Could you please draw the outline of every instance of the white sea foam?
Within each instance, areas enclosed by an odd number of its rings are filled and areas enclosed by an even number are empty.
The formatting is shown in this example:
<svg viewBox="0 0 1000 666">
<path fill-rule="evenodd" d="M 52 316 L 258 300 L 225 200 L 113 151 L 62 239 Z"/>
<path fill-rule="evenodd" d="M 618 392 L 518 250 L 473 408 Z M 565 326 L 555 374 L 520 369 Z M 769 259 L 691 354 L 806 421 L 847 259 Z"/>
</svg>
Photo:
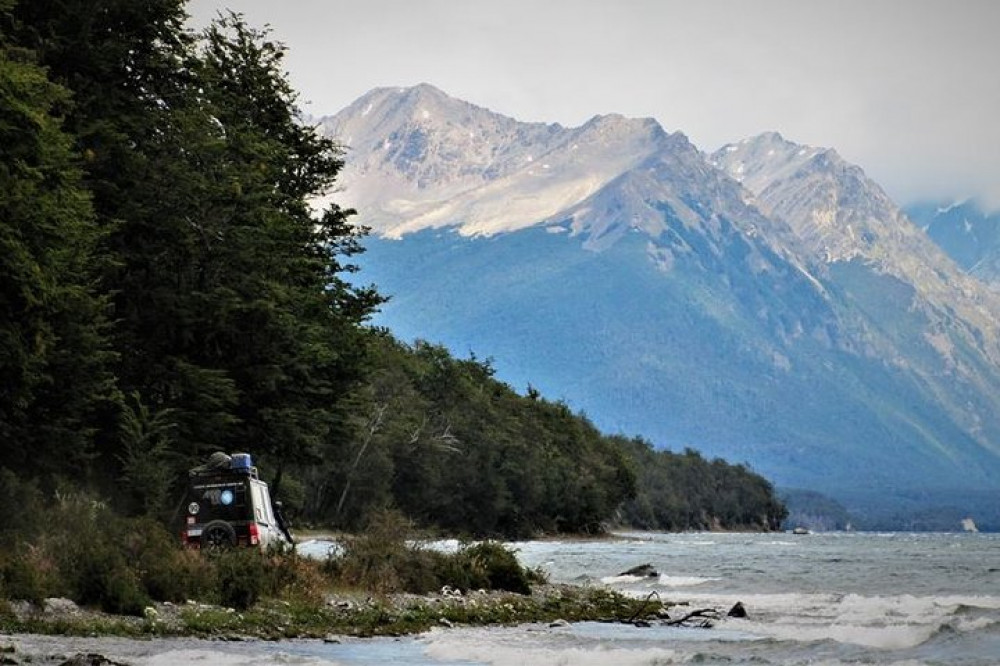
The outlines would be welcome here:
<svg viewBox="0 0 1000 666">
<path fill-rule="evenodd" d="M 686 602 L 689 607 L 724 608 L 739 599 L 749 611 L 750 620 L 727 619 L 729 625 L 748 633 L 784 641 L 808 642 L 826 640 L 880 649 L 902 649 L 915 647 L 925 642 L 946 624 L 960 632 L 970 632 L 996 624 L 995 617 L 960 618 L 955 615 L 959 608 L 974 608 L 990 611 L 1000 608 L 1000 597 L 973 596 L 921 597 L 912 595 L 878 596 L 823 594 L 756 594 L 746 595 L 698 594 L 693 592 L 674 599 Z"/>
<path fill-rule="evenodd" d="M 522 666 L 528 664 L 532 666 L 606 666 L 611 663 L 617 666 L 649 666 L 653 664 L 680 663 L 678 651 L 664 648 L 641 649 L 597 647 L 593 648 L 533 648 L 475 644 L 456 645 L 447 644 L 428 647 L 428 656 L 445 661 L 470 661 L 497 666 Z"/>
<path fill-rule="evenodd" d="M 424 542 L 421 542 L 423 546 L 432 550 L 444 553 L 454 553 L 458 551 L 461 546 L 461 542 L 457 539 L 442 539 Z"/>
<path fill-rule="evenodd" d="M 296 549 L 299 554 L 309 557 L 322 560 L 332 556 L 337 556 L 343 552 L 342 546 L 337 542 L 325 539 L 310 539 L 296 544 Z"/>
<path fill-rule="evenodd" d="M 693 576 L 686 576 L 661 574 L 655 578 L 629 575 L 622 575 L 605 577 L 600 579 L 603 584 L 613 586 L 626 586 L 642 582 L 650 583 L 655 579 L 655 584 L 663 587 L 674 588 L 692 587 L 702 585 L 709 582 L 721 580 L 720 578 Z M 631 591 L 637 593 L 646 594 L 648 590 L 637 591 Z M 626 588 L 623 592 L 630 592 Z"/>
<path fill-rule="evenodd" d="M 617 576 L 610 576 L 601 578 L 600 581 L 606 585 L 626 585 L 647 580 L 645 577 L 629 575 L 619 575 Z"/>
<path fill-rule="evenodd" d="M 659 576 L 657 583 L 662 586 L 673 588 L 698 586 L 706 583 L 721 580 L 721 578 L 692 576 L 672 576 L 663 574 Z"/>
<path fill-rule="evenodd" d="M 205 649 L 169 650 L 134 662 L 143 666 L 175 666 L 179 664 L 201 664 L 205 666 L 267 666 L 271 665 L 310 666 L 336 666 L 339 662 L 314 657 L 289 654 L 281 652 L 252 654 L 227 652 Z"/>
<path fill-rule="evenodd" d="M 343 554 L 343 546 L 336 541 L 326 538 L 305 540 L 296 544 L 297 551 L 304 556 L 320 559 L 324 559 L 330 556 L 338 556 Z M 413 541 L 407 542 L 412 546 L 425 548 L 444 553 L 456 553 L 462 544 L 458 539 L 443 539 L 429 541 Z"/>
<path fill-rule="evenodd" d="M 779 640 L 811 642 L 825 640 L 831 640 L 842 643 L 882 649 L 898 649 L 911 648 L 926 642 L 938 629 L 938 625 L 908 624 L 897 624 L 882 626 L 874 626 L 859 624 L 822 623 L 818 624 L 794 623 L 748 623 L 743 624 L 744 631 Z"/>
<path fill-rule="evenodd" d="M 604 666 L 611 663 L 617 666 L 647 666 L 651 664 L 668 664 L 682 661 L 680 652 L 670 648 L 657 646 L 626 647 L 608 642 L 580 641 L 579 637 L 570 633 L 547 630 L 528 631 L 515 628 L 504 630 L 493 630 L 433 632 L 424 639 L 426 656 L 444 662 L 457 661 L 481 663 L 493 666 L 520 666 L 528 663 L 534 666 Z"/>
<path fill-rule="evenodd" d="M 980 617 L 976 618 L 958 618 L 949 625 L 959 632 L 969 632 L 981 630 L 993 626 L 1000 625 L 1000 621 L 994 618 L 988 617 Z"/>
</svg>

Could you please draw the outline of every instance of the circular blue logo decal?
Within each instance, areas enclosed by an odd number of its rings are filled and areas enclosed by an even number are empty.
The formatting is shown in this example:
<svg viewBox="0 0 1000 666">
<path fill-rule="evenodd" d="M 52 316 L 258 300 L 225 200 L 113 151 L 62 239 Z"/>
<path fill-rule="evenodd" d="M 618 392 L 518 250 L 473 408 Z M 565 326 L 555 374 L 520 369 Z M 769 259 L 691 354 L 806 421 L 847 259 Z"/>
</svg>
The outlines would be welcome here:
<svg viewBox="0 0 1000 666">
<path fill-rule="evenodd" d="M 224 505 L 228 505 L 232 504 L 234 499 L 234 495 L 232 491 L 227 489 L 222 492 L 220 496 L 220 502 Z"/>
</svg>

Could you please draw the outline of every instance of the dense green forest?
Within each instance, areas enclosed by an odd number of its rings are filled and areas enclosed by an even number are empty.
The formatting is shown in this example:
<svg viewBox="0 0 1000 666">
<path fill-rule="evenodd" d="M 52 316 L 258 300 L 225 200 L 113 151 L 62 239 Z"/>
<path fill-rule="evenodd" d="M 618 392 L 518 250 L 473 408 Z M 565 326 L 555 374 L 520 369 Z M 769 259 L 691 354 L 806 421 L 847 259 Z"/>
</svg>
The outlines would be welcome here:
<svg viewBox="0 0 1000 666">
<path fill-rule="evenodd" d="M 85 491 L 123 514 L 172 521 L 186 470 L 216 451 L 249 451 L 297 521 L 348 530 L 361 527 L 373 512 L 394 507 L 421 526 L 470 535 L 526 536 L 550 531 L 599 532 L 616 523 L 658 529 L 777 528 L 785 513 L 768 483 L 742 466 L 655 450 L 646 442 L 601 434 L 581 415 L 532 391 L 523 396 L 494 378 L 490 361 L 457 359 L 431 343 L 403 344 L 367 322 L 384 299 L 351 264 L 366 230 L 350 223 L 354 212 L 332 205 L 317 213 L 308 202 L 332 186 L 342 165 L 341 149 L 303 124 L 282 65 L 285 48 L 235 15 L 221 17 L 201 34 L 185 29 L 184 0 L 0 0 L 0 411 L 0 487 L 0 496 L 30 485 L 43 498 Z"/>
</svg>

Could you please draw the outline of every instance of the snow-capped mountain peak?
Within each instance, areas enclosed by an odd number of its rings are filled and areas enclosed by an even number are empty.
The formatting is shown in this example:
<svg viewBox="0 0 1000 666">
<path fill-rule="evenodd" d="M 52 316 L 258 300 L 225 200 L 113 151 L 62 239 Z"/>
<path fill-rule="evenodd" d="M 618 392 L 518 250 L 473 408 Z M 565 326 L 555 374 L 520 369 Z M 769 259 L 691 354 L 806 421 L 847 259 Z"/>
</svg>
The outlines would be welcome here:
<svg viewBox="0 0 1000 666">
<path fill-rule="evenodd" d="M 711 163 L 745 186 L 750 192 L 758 193 L 772 182 L 786 179 L 812 160 L 819 159 L 840 159 L 833 150 L 797 144 L 787 140 L 777 132 L 767 132 L 754 137 L 724 146 L 709 159 Z"/>
<path fill-rule="evenodd" d="M 857 257 L 882 262 L 885 270 L 897 273 L 900 269 L 891 257 L 902 255 L 894 252 L 888 256 L 880 250 L 887 243 L 920 244 L 924 242 L 919 230 L 902 216 L 898 208 L 877 184 L 867 178 L 862 169 L 847 162 L 831 149 L 795 144 L 773 131 L 720 149 L 709 158 L 711 163 L 743 184 L 752 196 L 751 201 L 767 215 L 787 222 L 817 259 L 825 262 L 846 261 Z M 922 251 L 934 251 L 928 243 Z"/>
<path fill-rule="evenodd" d="M 557 124 L 523 123 L 448 96 L 432 86 L 424 84 L 410 88 L 385 88 L 373 90 L 337 115 L 320 121 L 321 131 L 344 144 L 348 152 L 337 201 L 361 210 L 360 221 L 384 236 L 396 237 L 427 228 L 454 227 L 464 235 L 490 235 L 541 224 L 588 198 L 616 178 L 672 143 L 670 137 L 654 119 L 631 119 L 617 114 L 597 115 L 578 128 L 565 128 Z"/>
</svg>

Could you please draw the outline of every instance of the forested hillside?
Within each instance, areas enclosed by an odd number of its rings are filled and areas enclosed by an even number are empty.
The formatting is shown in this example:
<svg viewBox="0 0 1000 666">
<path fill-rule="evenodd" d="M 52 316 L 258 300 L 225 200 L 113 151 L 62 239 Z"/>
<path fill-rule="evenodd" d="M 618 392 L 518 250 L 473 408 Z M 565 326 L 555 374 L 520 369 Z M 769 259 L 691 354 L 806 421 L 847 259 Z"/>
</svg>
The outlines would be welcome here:
<svg viewBox="0 0 1000 666">
<path fill-rule="evenodd" d="M 399 505 L 418 523 L 464 534 L 524 536 L 555 532 L 597 533 L 614 524 L 667 530 L 736 528 L 777 529 L 784 515 L 784 507 L 775 499 L 770 484 L 747 469 L 717 460 L 709 462 L 690 449 L 682 454 L 655 450 L 644 440 L 603 435 L 582 415 L 573 414 L 564 404 L 545 400 L 531 388 L 525 397 L 495 379 L 489 361 L 452 359 L 444 348 L 420 342 L 409 348 L 383 333 L 373 337 L 373 376 L 360 392 L 368 418 L 347 454 L 324 478 L 311 478 L 305 485 L 307 515 L 333 516 L 335 523 L 352 526 L 378 506 Z M 313 500 L 331 480 L 337 493 Z"/>
<path fill-rule="evenodd" d="M 331 204 L 317 215 L 307 202 L 331 188 L 342 165 L 340 149 L 301 123 L 295 96 L 282 70 L 283 47 L 236 16 L 222 18 L 200 36 L 185 31 L 183 0 L 0 0 L 0 444 L 0 479 L 37 486 L 46 497 L 72 489 L 106 500 L 120 513 L 173 520 L 185 471 L 214 451 L 249 451 L 298 520 L 341 528 L 360 528 L 373 510 L 394 506 L 423 526 L 476 535 L 528 535 L 549 531 L 595 532 L 624 519 L 649 528 L 776 527 L 784 513 L 767 483 L 741 467 L 703 460 L 695 454 L 654 453 L 646 443 L 602 435 L 585 418 L 532 392 L 523 397 L 493 378 L 489 362 L 455 359 L 433 344 L 404 345 L 365 324 L 384 297 L 351 275 L 363 230 L 350 224 L 352 212 Z"/>
</svg>

